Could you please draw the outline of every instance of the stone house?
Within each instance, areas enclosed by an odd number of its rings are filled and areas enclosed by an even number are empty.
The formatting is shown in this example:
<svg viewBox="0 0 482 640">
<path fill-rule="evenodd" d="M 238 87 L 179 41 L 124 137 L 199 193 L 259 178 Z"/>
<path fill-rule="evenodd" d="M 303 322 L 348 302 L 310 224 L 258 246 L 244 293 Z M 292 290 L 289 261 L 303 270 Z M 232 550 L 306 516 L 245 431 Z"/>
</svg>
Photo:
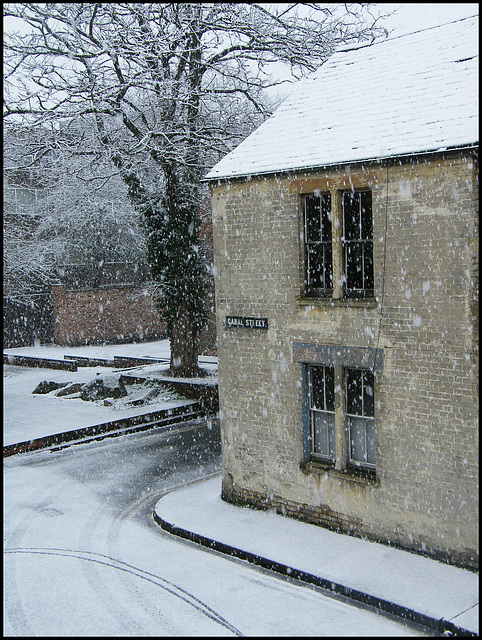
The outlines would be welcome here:
<svg viewBox="0 0 482 640">
<path fill-rule="evenodd" d="M 212 191 L 223 472 L 222 496 L 226 501 L 267 508 L 323 526 L 419 552 L 466 567 L 478 567 L 478 81 L 477 16 L 350 50 L 338 51 L 313 75 L 297 84 L 280 109 L 206 175 Z"/>
</svg>

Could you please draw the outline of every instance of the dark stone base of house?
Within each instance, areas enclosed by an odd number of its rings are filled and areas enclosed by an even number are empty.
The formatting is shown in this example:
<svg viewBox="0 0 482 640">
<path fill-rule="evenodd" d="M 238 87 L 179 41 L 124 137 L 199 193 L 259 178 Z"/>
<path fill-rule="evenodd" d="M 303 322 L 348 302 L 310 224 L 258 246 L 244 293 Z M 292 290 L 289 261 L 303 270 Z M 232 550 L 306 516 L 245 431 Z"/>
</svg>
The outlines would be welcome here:
<svg viewBox="0 0 482 640">
<path fill-rule="evenodd" d="M 315 506 L 299 503 L 274 495 L 266 495 L 255 491 L 238 488 L 233 482 L 228 473 L 228 481 L 223 480 L 221 498 L 225 501 L 238 506 L 246 506 L 261 510 L 275 510 L 278 514 L 323 527 L 335 532 L 362 538 L 435 559 L 439 561 L 473 571 L 479 571 L 478 553 L 473 550 L 458 551 L 435 549 L 423 535 L 419 536 L 420 542 L 407 543 L 403 540 L 382 538 L 373 534 L 365 528 L 361 519 L 355 518 L 331 510 L 327 505 Z"/>
</svg>

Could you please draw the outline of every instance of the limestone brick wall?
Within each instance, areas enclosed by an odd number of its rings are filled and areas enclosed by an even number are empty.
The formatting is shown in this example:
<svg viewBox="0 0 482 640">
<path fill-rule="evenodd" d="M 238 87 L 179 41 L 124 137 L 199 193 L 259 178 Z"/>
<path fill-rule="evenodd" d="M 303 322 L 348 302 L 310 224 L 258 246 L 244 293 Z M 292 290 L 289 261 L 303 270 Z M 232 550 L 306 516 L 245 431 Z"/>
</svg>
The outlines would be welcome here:
<svg viewBox="0 0 482 640">
<path fill-rule="evenodd" d="M 223 438 L 223 494 L 226 499 L 249 502 L 260 507 L 271 505 L 278 510 L 341 530 L 398 545 L 467 566 L 478 566 L 478 291 L 477 168 L 473 158 L 451 154 L 397 163 L 242 180 L 212 185 L 221 421 Z M 293 344 L 297 342 L 383 349 L 383 367 L 375 381 L 376 476 L 370 479 L 317 465 L 304 465 L 302 410 L 302 364 L 293 360 Z M 352 186 L 373 190 L 375 301 L 306 300 L 303 295 L 301 194 L 325 189 L 346 189 Z M 267 317 L 268 331 L 225 327 L 225 315 Z"/>
</svg>

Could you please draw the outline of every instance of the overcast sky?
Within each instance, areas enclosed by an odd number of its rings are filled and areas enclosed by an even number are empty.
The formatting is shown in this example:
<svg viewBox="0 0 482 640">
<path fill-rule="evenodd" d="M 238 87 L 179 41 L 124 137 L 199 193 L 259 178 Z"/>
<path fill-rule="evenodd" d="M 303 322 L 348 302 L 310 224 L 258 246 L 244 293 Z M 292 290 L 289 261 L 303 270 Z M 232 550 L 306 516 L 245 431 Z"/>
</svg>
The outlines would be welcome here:
<svg viewBox="0 0 482 640">
<path fill-rule="evenodd" d="M 449 22 L 479 13 L 479 3 L 375 3 L 382 9 L 388 12 L 391 12 L 396 9 L 398 13 L 386 20 L 384 24 L 390 29 L 394 29 L 392 36 L 399 35 L 442 24 Z"/>
<path fill-rule="evenodd" d="M 391 37 L 400 35 L 439 25 L 479 13 L 479 3 L 374 3 L 385 12 L 392 12 L 396 10 L 396 13 L 384 21 L 383 25 L 392 30 Z M 279 65 L 274 64 L 271 69 L 281 78 L 289 77 L 289 72 L 285 71 Z M 5 27 L 13 25 L 12 21 L 4 21 Z M 275 89 L 272 94 L 276 94 L 281 90 Z M 280 93 L 285 93 L 283 88 Z"/>
</svg>

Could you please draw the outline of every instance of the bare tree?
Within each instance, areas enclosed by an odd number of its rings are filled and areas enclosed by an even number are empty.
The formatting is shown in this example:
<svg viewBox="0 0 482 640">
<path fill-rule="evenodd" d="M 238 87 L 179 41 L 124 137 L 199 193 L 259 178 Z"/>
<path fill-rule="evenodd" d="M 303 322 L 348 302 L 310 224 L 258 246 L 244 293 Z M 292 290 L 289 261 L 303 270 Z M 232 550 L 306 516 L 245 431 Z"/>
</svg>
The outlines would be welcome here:
<svg viewBox="0 0 482 640">
<path fill-rule="evenodd" d="M 38 299 L 48 291 L 49 285 L 60 283 L 57 276 L 66 265 L 85 265 L 93 278 L 93 284 L 101 278 L 105 263 L 145 264 L 145 240 L 140 225 L 139 217 L 127 197 L 127 188 L 121 178 L 113 172 L 103 152 L 96 149 L 95 141 L 87 130 L 78 131 L 49 131 L 42 127 L 28 128 L 16 124 L 4 128 L 4 217 L 3 221 L 4 241 L 4 299 L 12 303 L 35 306 Z"/>
<path fill-rule="evenodd" d="M 146 253 L 145 238 L 141 228 L 141 219 L 127 197 L 127 189 L 121 177 L 108 166 L 103 155 L 96 159 L 96 151 L 73 139 L 66 152 L 57 153 L 53 163 L 55 170 L 49 169 L 48 189 L 36 206 L 37 227 L 35 233 L 35 241 L 54 257 L 58 265 L 73 264 L 89 266 L 100 273 L 105 262 L 118 262 L 134 264 L 144 262 Z"/>
<path fill-rule="evenodd" d="M 19 134 L 19 127 L 4 127 L 4 162 L 3 166 L 4 186 L 3 235 L 3 295 L 4 303 L 35 309 L 45 294 L 49 285 L 57 282 L 54 271 L 54 259 L 41 243 L 36 243 L 35 236 L 38 223 L 36 212 L 36 207 L 44 191 L 44 186 L 37 170 L 37 157 L 26 148 L 25 137 Z M 30 132 L 25 135 L 30 137 Z"/>
<path fill-rule="evenodd" d="M 161 304 L 171 343 L 171 372 L 181 375 L 194 375 L 197 371 L 198 336 L 204 321 L 204 296 L 205 268 L 199 238 L 199 206 L 202 196 L 200 182 L 204 171 L 248 133 L 245 126 L 257 126 L 270 112 L 265 106 L 263 89 L 276 83 L 270 76 L 270 63 L 283 62 L 298 76 L 318 68 L 340 45 L 365 41 L 369 43 L 384 32 L 370 5 L 322 5 L 317 3 L 270 5 L 235 3 L 5 3 L 4 14 L 28 26 L 27 33 L 16 34 L 9 28 L 4 37 L 5 63 L 5 117 L 25 118 L 40 125 L 53 120 L 65 123 L 88 117 L 95 125 L 98 138 L 128 187 L 129 198 L 144 219 L 151 272 L 162 292 Z"/>
<path fill-rule="evenodd" d="M 46 294 L 46 285 L 59 283 L 55 274 L 53 261 L 45 251 L 43 247 L 34 242 L 31 226 L 25 218 L 18 219 L 13 225 L 12 220 L 4 217 L 3 232 L 3 297 L 5 301 L 35 308 L 38 300 Z"/>
</svg>

